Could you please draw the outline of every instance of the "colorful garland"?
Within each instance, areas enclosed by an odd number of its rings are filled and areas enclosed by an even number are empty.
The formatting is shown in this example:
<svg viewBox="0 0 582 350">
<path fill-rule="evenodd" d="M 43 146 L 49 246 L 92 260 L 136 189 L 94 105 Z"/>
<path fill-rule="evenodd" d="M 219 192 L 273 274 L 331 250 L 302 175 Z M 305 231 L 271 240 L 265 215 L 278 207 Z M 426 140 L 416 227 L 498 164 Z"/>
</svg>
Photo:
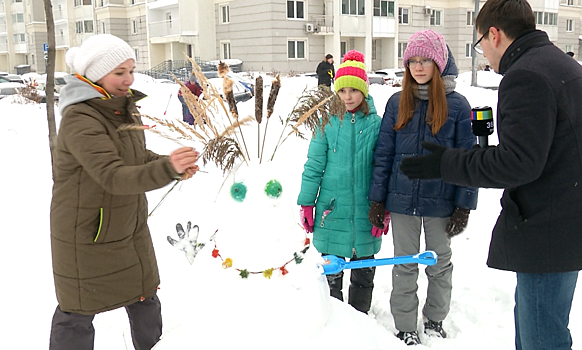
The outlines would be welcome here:
<svg viewBox="0 0 582 350">
<path fill-rule="evenodd" d="M 261 271 L 250 271 L 246 269 L 233 268 L 238 271 L 241 278 L 248 278 L 252 274 L 262 274 L 265 278 L 269 279 L 272 277 L 274 270 L 279 270 L 282 275 L 286 275 L 289 271 L 285 267 L 294 260 L 296 264 L 300 264 L 303 260 L 303 256 L 310 247 L 310 239 L 306 236 L 304 242 L 304 246 L 302 250 L 293 253 L 293 258 L 291 259 L 281 266 L 276 268 L 272 267 Z M 212 251 L 212 255 L 215 259 L 219 257 L 222 261 L 222 267 L 225 269 L 231 268 L 233 265 L 233 260 L 229 258 L 224 259 L 219 253 L 216 242 L 216 239 L 214 239 L 214 243 L 215 247 Z"/>
</svg>

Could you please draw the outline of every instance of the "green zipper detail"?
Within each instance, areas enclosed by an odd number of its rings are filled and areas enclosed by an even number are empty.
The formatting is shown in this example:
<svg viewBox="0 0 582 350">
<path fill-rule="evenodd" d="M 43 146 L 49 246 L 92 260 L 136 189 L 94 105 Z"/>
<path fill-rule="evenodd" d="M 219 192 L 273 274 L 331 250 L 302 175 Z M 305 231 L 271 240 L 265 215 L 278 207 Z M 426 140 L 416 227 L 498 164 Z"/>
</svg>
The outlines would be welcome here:
<svg viewBox="0 0 582 350">
<path fill-rule="evenodd" d="M 101 206 L 100 211 L 99 225 L 98 230 L 96 236 L 94 240 L 94 243 L 98 240 L 102 225 L 103 219 L 103 209 Z"/>
</svg>

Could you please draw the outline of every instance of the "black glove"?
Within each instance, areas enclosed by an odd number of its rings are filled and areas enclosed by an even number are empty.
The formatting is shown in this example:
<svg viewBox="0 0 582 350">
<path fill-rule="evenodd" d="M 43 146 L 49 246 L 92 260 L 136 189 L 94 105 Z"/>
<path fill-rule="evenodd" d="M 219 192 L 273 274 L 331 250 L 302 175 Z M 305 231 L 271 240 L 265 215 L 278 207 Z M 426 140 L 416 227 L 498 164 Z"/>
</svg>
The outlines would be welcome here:
<svg viewBox="0 0 582 350">
<path fill-rule="evenodd" d="M 467 226 L 470 210 L 462 208 L 456 207 L 453 213 L 450 218 L 448 223 L 446 227 L 446 231 L 449 237 L 450 238 L 459 234 L 463 232 Z"/>
<path fill-rule="evenodd" d="M 422 142 L 421 145 L 423 148 L 433 152 L 432 154 L 424 156 L 403 158 L 400 167 L 401 171 L 410 179 L 432 179 L 441 177 L 441 173 L 440 169 L 442 157 L 447 148 L 437 144 L 426 142 Z"/>
<path fill-rule="evenodd" d="M 369 212 L 369 220 L 372 225 L 376 227 L 381 229 L 384 228 L 385 208 L 385 207 L 384 203 L 381 203 L 372 201 L 371 204 Z"/>
</svg>

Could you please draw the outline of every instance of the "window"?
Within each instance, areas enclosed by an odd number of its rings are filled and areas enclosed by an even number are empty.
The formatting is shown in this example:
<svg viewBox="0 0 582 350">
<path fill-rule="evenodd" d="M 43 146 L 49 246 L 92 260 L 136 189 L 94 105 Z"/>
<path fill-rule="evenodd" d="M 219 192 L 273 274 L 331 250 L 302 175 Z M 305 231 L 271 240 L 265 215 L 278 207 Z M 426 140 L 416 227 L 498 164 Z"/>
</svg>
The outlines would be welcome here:
<svg viewBox="0 0 582 350">
<path fill-rule="evenodd" d="M 465 50 L 465 57 L 467 58 L 471 58 L 472 56 L 472 43 L 466 43 Z"/>
<path fill-rule="evenodd" d="M 230 43 L 231 42 L 222 42 L 221 45 L 221 59 L 229 59 L 231 58 Z"/>
<path fill-rule="evenodd" d="M 574 0 L 567 0 L 567 5 L 569 5 L 573 6 L 574 4 Z"/>
<path fill-rule="evenodd" d="M 372 40 L 372 60 L 376 60 L 377 58 L 377 40 Z"/>
<path fill-rule="evenodd" d="M 136 60 L 137 63 L 139 60 L 139 49 L 137 48 L 132 49 L 134 50 L 134 53 Z"/>
<path fill-rule="evenodd" d="M 105 22 L 101 22 L 101 25 L 102 33 L 106 33 L 106 26 Z"/>
<path fill-rule="evenodd" d="M 572 45 L 566 45 L 565 48 L 565 52 L 571 52 L 572 50 Z"/>
<path fill-rule="evenodd" d="M 430 25 L 433 26 L 439 26 L 441 25 L 442 11 L 440 10 L 433 10 L 430 16 Z"/>
<path fill-rule="evenodd" d="M 305 52 L 306 42 L 302 40 L 289 40 L 288 43 L 288 58 L 291 59 L 305 59 Z"/>
<path fill-rule="evenodd" d="M 81 21 L 76 21 L 75 24 L 75 33 L 83 33 L 83 22 Z"/>
<path fill-rule="evenodd" d="M 35 55 L 33 54 L 31 54 L 31 60 L 33 65 L 37 64 L 36 63 L 35 60 Z"/>
<path fill-rule="evenodd" d="M 544 25 L 557 25 L 558 15 L 559 14 L 555 13 L 544 12 Z"/>
<path fill-rule="evenodd" d="M 229 6 L 227 5 L 225 6 L 221 6 L 220 9 L 220 19 L 222 24 L 226 24 L 230 22 Z"/>
<path fill-rule="evenodd" d="M 136 20 L 132 20 L 132 34 L 137 34 L 138 32 L 138 21 Z"/>
<path fill-rule="evenodd" d="M 82 4 L 82 0 L 74 0 L 74 5 L 75 7 L 83 5 Z"/>
<path fill-rule="evenodd" d="M 569 32 L 573 32 L 573 20 L 570 19 L 566 21 L 566 31 Z"/>
<path fill-rule="evenodd" d="M 287 1 L 287 18 L 290 19 L 304 19 L 305 17 L 305 6 L 304 1 Z"/>
<path fill-rule="evenodd" d="M 84 23 L 84 32 L 87 33 L 93 33 L 94 28 L 93 21 L 91 20 L 85 20 Z"/>
<path fill-rule="evenodd" d="M 409 10 L 410 9 L 406 8 L 399 7 L 398 12 L 398 23 L 401 24 L 409 24 Z"/>
<path fill-rule="evenodd" d="M 389 17 L 394 17 L 394 1 L 376 0 L 374 0 L 374 5 L 373 14 L 374 16 Z"/>
<path fill-rule="evenodd" d="M 13 41 L 16 43 L 25 42 L 26 40 L 25 34 L 13 34 Z"/>
<path fill-rule="evenodd" d="M 365 0 L 342 0 L 342 12 L 340 13 L 347 15 L 365 15 Z"/>
<path fill-rule="evenodd" d="M 82 3 L 84 5 L 92 5 L 92 0 L 83 0 Z"/>
<path fill-rule="evenodd" d="M 474 25 L 474 21 L 475 13 L 474 11 L 467 11 L 466 18 L 466 25 L 470 26 Z"/>
<path fill-rule="evenodd" d="M 15 23 L 23 23 L 24 21 L 24 14 L 22 13 L 12 14 L 12 21 Z"/>
<path fill-rule="evenodd" d="M 536 25 L 542 25 L 543 23 L 543 12 L 540 12 L 534 11 L 535 21 L 536 21 Z"/>
<path fill-rule="evenodd" d="M 403 54 L 407 46 L 407 42 L 399 42 L 398 45 L 398 58 L 403 58 Z"/>
<path fill-rule="evenodd" d="M 343 61 L 343 56 L 347 53 L 348 49 L 347 48 L 347 42 L 343 41 L 341 41 L 340 44 L 340 55 L 342 58 Z"/>
</svg>

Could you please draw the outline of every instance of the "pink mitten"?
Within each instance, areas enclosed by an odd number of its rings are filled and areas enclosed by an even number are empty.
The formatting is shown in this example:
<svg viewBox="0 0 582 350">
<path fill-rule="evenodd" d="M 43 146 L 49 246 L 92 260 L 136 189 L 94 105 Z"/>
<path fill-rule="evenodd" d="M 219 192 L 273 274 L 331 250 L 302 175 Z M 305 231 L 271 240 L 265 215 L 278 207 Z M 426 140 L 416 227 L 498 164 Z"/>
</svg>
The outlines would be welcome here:
<svg viewBox="0 0 582 350">
<path fill-rule="evenodd" d="M 381 234 L 386 235 L 389 229 L 390 219 L 390 213 L 386 210 L 385 213 L 383 224 L 383 228 L 378 228 L 375 226 L 372 227 L 372 235 L 377 238 L 381 237 Z"/>
<path fill-rule="evenodd" d="M 302 224 L 306 231 L 306 232 L 311 233 L 313 232 L 314 224 L 314 214 L 313 214 L 315 206 L 303 206 L 302 204 L 300 211 L 300 220 Z"/>
</svg>

